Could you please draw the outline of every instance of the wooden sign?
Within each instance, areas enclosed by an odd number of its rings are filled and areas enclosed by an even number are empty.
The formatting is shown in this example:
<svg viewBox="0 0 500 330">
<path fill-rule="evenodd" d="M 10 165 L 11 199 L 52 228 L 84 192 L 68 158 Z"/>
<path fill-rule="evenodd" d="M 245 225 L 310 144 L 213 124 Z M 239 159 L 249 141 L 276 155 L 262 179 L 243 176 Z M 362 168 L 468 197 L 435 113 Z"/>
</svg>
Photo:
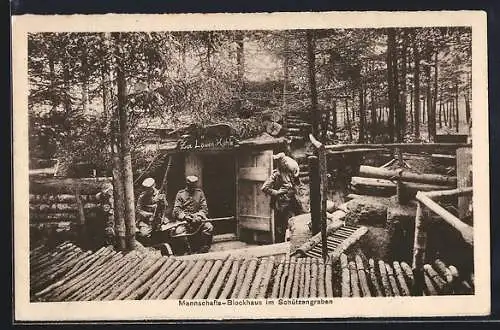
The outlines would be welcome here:
<svg viewBox="0 0 500 330">
<path fill-rule="evenodd" d="M 225 150 L 235 148 L 238 144 L 238 139 L 234 136 L 230 125 L 220 124 L 204 127 L 192 127 L 189 133 L 182 136 L 178 143 L 178 149 L 185 151 L 186 150 L 194 151 L 199 150 Z"/>
</svg>

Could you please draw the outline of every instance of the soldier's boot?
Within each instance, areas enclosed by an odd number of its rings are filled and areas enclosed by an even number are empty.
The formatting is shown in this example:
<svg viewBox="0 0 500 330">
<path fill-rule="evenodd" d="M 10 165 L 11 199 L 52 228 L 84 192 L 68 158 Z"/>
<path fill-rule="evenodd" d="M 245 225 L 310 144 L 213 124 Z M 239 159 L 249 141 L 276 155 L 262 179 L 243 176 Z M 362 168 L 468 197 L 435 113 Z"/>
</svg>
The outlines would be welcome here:
<svg viewBox="0 0 500 330">
<path fill-rule="evenodd" d="M 205 222 L 202 226 L 201 232 L 199 236 L 199 253 L 207 253 L 210 249 L 212 243 L 213 231 L 213 225 L 209 222 Z"/>
</svg>

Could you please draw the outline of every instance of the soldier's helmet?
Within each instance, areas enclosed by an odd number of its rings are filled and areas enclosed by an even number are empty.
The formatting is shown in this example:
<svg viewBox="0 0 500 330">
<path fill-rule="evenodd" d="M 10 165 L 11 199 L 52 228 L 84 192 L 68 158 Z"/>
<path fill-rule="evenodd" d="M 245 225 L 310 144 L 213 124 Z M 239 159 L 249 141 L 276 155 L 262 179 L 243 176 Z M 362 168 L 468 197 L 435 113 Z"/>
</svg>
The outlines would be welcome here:
<svg viewBox="0 0 500 330">
<path fill-rule="evenodd" d="M 150 178 L 146 178 L 142 183 L 142 186 L 146 188 L 150 188 L 154 186 L 155 182 L 155 180 L 154 179 L 149 177 Z"/>
</svg>

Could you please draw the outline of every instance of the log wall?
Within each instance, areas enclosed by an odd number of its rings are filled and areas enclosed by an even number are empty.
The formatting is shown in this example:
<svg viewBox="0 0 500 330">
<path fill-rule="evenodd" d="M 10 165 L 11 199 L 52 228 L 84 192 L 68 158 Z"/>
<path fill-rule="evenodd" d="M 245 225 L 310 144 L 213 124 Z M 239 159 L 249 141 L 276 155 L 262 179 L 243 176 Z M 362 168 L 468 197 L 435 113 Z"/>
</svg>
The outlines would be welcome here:
<svg viewBox="0 0 500 330">
<path fill-rule="evenodd" d="M 112 226 L 113 219 L 112 180 L 106 177 L 98 178 L 55 178 L 31 178 L 29 190 L 29 224 L 35 239 L 44 238 L 54 232 L 65 232 L 72 231 L 75 226 L 82 225 L 88 229 L 89 236 L 104 236 L 106 226 Z M 77 191 L 79 196 L 83 210 L 84 220 L 79 215 L 79 205 L 77 199 Z M 80 233 L 71 233 L 77 235 Z"/>
</svg>

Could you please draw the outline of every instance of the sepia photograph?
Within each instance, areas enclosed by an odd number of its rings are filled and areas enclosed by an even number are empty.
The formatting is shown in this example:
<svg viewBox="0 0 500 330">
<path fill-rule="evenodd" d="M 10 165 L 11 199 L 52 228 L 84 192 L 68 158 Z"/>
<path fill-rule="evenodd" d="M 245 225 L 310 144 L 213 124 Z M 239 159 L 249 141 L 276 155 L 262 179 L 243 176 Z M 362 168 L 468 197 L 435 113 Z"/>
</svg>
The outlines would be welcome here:
<svg viewBox="0 0 500 330">
<path fill-rule="evenodd" d="M 15 205 L 14 222 L 16 316 L 33 320 L 198 319 L 269 318 L 287 317 L 488 315 L 489 307 L 489 221 L 486 53 L 486 16 L 478 12 L 458 13 L 433 13 L 408 13 L 408 19 L 391 13 L 354 13 L 356 20 L 336 20 L 341 13 L 280 14 L 199 15 L 188 19 L 172 16 L 129 18 L 125 15 L 77 17 L 22 17 L 14 21 L 14 62 L 14 140 Z"/>
</svg>

